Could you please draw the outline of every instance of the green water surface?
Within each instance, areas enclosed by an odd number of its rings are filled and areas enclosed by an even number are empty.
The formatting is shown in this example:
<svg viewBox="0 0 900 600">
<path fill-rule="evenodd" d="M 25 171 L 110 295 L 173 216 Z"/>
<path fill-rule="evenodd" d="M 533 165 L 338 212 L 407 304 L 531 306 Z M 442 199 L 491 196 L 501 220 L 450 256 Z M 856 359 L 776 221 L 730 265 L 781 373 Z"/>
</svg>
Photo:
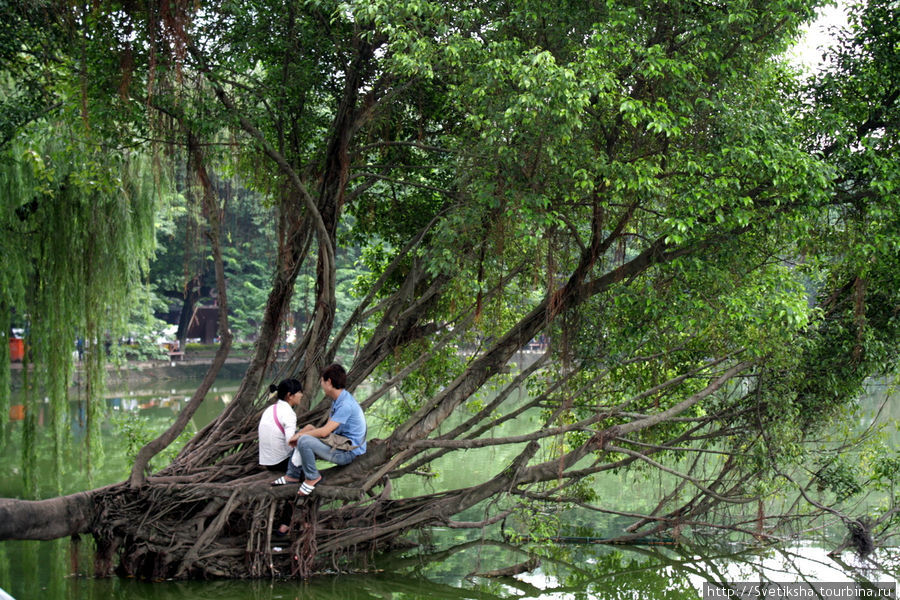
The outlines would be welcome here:
<svg viewBox="0 0 900 600">
<path fill-rule="evenodd" d="M 574 599 L 700 598 L 704 581 L 896 581 L 900 572 L 900 552 L 887 548 L 866 562 L 847 554 L 837 558 L 829 557 L 821 542 L 804 542 L 782 547 L 751 547 L 714 538 L 702 546 L 612 546 L 593 544 L 531 544 L 519 547 L 503 543 L 499 526 L 485 532 L 437 528 L 409 539 L 412 550 L 374 556 L 308 581 L 168 581 L 150 582 L 121 578 L 97 579 L 92 576 L 92 540 L 0 541 L 0 588 L 17 600 L 41 600 L 130 598 L 139 600 L 205 598 L 220 600 L 293 599 L 519 598 Z M 167 426 L 193 391 L 196 381 L 168 380 L 159 384 L 131 386 L 110 393 L 108 419 L 104 426 L 104 457 L 89 482 L 84 473 L 77 405 L 73 407 L 71 464 L 63 468 L 62 494 L 127 479 L 129 464 L 126 455 L 132 428 L 162 429 Z M 404 478 L 394 485 L 397 496 L 454 488 L 497 473 L 517 452 L 517 447 L 498 447 L 465 453 L 438 464 L 435 478 Z M 654 491 L 648 483 L 623 474 L 618 478 L 603 478 L 599 492 L 606 505 L 649 510 Z M 0 456 L 0 497 L 23 497 L 18 445 L 20 422 L 8 425 L 9 443 Z M 237 381 L 218 381 L 190 425 L 195 431 L 216 417 L 237 389 Z M 603 535 L 620 527 L 616 519 L 571 511 L 557 515 L 561 527 Z M 514 577 L 487 577 L 485 573 L 529 561 L 539 565 Z M 372 437 L 388 426 L 374 413 L 369 417 Z M 898 402 L 893 400 L 884 405 L 881 417 L 897 417 Z M 40 485 L 40 497 L 56 496 L 55 486 L 47 480 Z M 516 424 L 508 423 L 494 435 L 514 434 Z M 876 388 L 871 406 L 879 405 L 886 389 Z M 48 450 L 39 462 L 42 469 L 52 470 Z M 459 518 L 477 520 L 483 507 Z"/>
</svg>

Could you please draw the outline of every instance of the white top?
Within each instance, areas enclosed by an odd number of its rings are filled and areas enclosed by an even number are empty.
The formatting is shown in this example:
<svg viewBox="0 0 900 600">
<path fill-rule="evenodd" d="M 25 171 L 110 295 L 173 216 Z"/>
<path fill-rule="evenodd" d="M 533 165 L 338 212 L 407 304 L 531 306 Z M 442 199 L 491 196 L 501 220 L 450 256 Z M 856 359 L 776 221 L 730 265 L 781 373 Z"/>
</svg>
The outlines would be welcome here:
<svg viewBox="0 0 900 600">
<path fill-rule="evenodd" d="M 288 457 L 294 449 L 287 443 L 296 431 L 297 416 L 292 407 L 285 400 L 278 400 L 275 405 L 265 408 L 258 427 L 259 445 L 259 464 L 265 466 L 278 464 Z M 273 417 L 276 414 L 285 432 L 280 430 Z"/>
</svg>

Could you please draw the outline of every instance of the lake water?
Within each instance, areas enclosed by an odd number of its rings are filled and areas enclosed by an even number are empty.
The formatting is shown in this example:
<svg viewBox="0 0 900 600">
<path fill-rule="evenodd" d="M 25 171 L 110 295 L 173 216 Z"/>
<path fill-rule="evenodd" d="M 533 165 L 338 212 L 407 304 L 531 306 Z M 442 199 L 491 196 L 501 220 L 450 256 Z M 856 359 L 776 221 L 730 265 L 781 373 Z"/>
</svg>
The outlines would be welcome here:
<svg viewBox="0 0 900 600">
<path fill-rule="evenodd" d="M 397 553 L 380 557 L 359 572 L 318 576 L 307 582 L 270 580 L 190 582 L 176 581 L 147 582 L 121 578 L 97 579 L 91 577 L 87 550 L 73 551 L 68 539 L 51 542 L 4 542 L 0 547 L 0 580 L 3 588 L 18 600 L 94 599 L 181 600 L 210 597 L 219 600 L 327 599 L 509 599 L 513 598 L 558 599 L 699 599 L 705 582 L 852 582 L 856 581 L 897 582 L 899 555 L 891 550 L 878 552 L 875 559 L 882 567 L 848 558 L 838 562 L 826 556 L 825 550 L 812 546 L 803 546 L 741 551 L 736 547 L 693 551 L 678 547 L 549 546 L 533 550 L 540 556 L 540 567 L 516 578 L 495 579 L 470 575 L 508 565 L 527 556 L 523 551 L 490 543 L 444 541 L 432 552 Z"/>
<path fill-rule="evenodd" d="M 437 528 L 412 540 L 420 544 L 417 549 L 367 558 L 349 573 L 326 574 L 306 582 L 273 580 L 190 582 L 146 582 L 120 578 L 100 579 L 92 578 L 91 539 L 85 538 L 75 546 L 71 540 L 0 542 L 0 587 L 17 600 L 38 599 L 46 600 L 127 598 L 136 600 L 206 598 L 220 600 L 438 598 L 505 599 L 700 598 L 705 581 L 847 582 L 858 581 L 896 582 L 900 576 L 900 550 L 887 548 L 863 563 L 848 553 L 837 559 L 827 556 L 827 549 L 811 542 L 782 547 L 757 548 L 720 542 L 704 547 L 655 545 L 626 547 L 591 544 L 536 544 L 514 547 L 501 542 L 497 529 L 487 533 Z M 127 478 L 129 445 L 167 426 L 193 390 L 196 380 L 169 380 L 162 384 L 129 386 L 109 395 L 109 420 L 104 426 L 105 458 L 94 476 L 94 486 Z M 466 471 L 438 465 L 441 478 L 424 485 L 433 489 L 460 485 L 473 474 L 490 475 L 515 449 L 505 448 L 484 451 L 470 460 Z M 22 486 L 17 443 L 3 449 L 0 471 L 0 497 L 21 497 Z M 218 381 L 191 425 L 198 429 L 215 417 L 237 388 L 237 380 Z M 639 502 L 640 491 L 633 481 L 605 481 L 602 493 L 606 501 Z M 559 516 L 567 525 L 588 525 L 600 534 L 615 526 L 614 520 L 599 520 L 591 516 L 571 512 Z M 525 574 L 504 578 L 485 577 L 485 573 L 531 560 L 538 566 Z M 89 483 L 76 466 L 71 466 L 63 482 L 63 494 L 85 489 Z M 394 488 L 400 493 L 422 492 L 422 482 L 401 480 Z M 73 464 L 78 465 L 78 425 L 73 425 Z M 898 418 L 897 401 L 889 402 L 886 416 Z M 41 485 L 41 498 L 56 495 L 52 485 Z M 7 433 L 15 440 L 20 423 L 12 422 Z M 888 392 L 884 387 L 874 389 L 872 403 Z M 40 464 L 50 468 L 46 457 Z"/>
</svg>

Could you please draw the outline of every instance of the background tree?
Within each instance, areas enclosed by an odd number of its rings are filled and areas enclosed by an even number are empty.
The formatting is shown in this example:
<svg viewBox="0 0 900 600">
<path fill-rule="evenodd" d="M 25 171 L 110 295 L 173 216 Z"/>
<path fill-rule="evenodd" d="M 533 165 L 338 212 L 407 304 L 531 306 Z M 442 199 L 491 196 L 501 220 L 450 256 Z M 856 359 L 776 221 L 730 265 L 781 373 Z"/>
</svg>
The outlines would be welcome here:
<svg viewBox="0 0 900 600">
<path fill-rule="evenodd" d="M 272 212 L 260 198 L 231 179 L 216 179 L 214 183 L 219 197 L 223 199 L 223 232 L 226 276 L 230 287 L 230 312 L 233 331 L 238 339 L 246 339 L 254 334 L 265 304 L 267 280 L 274 258 L 271 225 L 273 218 Z M 183 343 L 187 337 L 189 323 L 199 304 L 211 305 L 214 301 L 215 280 L 214 265 L 202 235 L 205 221 L 196 204 L 179 194 L 168 207 L 163 222 L 166 226 L 158 234 L 159 248 L 151 264 L 150 281 L 157 293 L 168 300 L 160 313 L 179 326 L 177 336 Z"/>
<path fill-rule="evenodd" d="M 195 9 L 183 3 L 91 7 L 79 15 L 85 36 L 82 68 L 96 69 L 97 116 L 125 115 L 159 135 L 230 135 L 237 169 L 248 186 L 270 197 L 277 216 L 277 250 L 271 287 L 247 375 L 222 415 L 193 438 L 170 465 L 147 479 L 136 468 L 129 483 L 35 503 L 4 501 L 0 536 L 44 539 L 85 531 L 98 544 L 98 570 L 151 577 L 307 575 L 341 555 L 387 548 L 404 532 L 438 523 L 482 528 L 516 511 L 527 517 L 537 507 L 578 505 L 615 513 L 593 490 L 592 480 L 624 467 L 669 475 L 655 508 L 625 513 L 633 522 L 621 540 L 710 526 L 764 537 L 808 514 L 797 502 L 772 515 L 764 502 L 777 494 L 804 494 L 805 441 L 854 400 L 865 377 L 890 370 L 896 362 L 896 231 L 876 221 L 855 221 L 861 235 L 875 223 L 880 242 L 864 264 L 849 251 L 845 213 L 876 214 L 895 199 L 882 174 L 870 178 L 864 194 L 846 193 L 847 162 L 859 139 L 819 142 L 821 105 L 804 105 L 797 76 L 779 57 L 812 13 L 815 2 L 659 3 L 413 2 L 241 2 Z M 378 383 L 362 404 L 392 427 L 349 467 L 329 471 L 311 499 L 294 504 L 294 490 L 272 489 L 256 468 L 255 428 L 284 318 L 304 267 L 315 277 L 313 310 L 281 373 L 300 376 L 314 390 L 320 367 L 338 358 L 348 364 L 351 390 L 365 379 Z M 467 450 L 515 444 L 515 456 L 488 476 L 419 497 L 392 497 L 393 479 L 425 474 L 448 452 L 465 465 Z M 344 321 L 337 315 L 338 249 L 356 246 L 372 275 L 360 279 L 358 305 Z M 276 513 L 285 501 L 294 506 L 291 552 L 274 554 L 269 540 Z M 545 354 L 527 368 L 515 369 L 515 354 L 538 335 L 550 342 Z M 496 428 L 525 414 L 539 418 L 528 432 L 508 436 Z M 865 123 L 871 102 L 837 114 L 848 123 Z M 484 521 L 459 524 L 452 516 L 483 505 Z M 875 3 L 861 12 L 882 21 L 897 10 Z M 302 407 L 301 422 L 315 422 L 327 406 Z M 864 154 L 856 176 L 873 173 Z M 857 283 L 859 265 L 867 264 L 866 285 Z M 352 335 L 354 355 L 338 354 Z M 110 47 L 128 58 L 115 63 Z"/>
<path fill-rule="evenodd" d="M 125 332 L 134 297 L 154 246 L 153 217 L 155 209 L 154 179 L 146 156 L 115 143 L 109 127 L 93 127 L 81 94 L 82 77 L 66 78 L 72 63 L 64 52 L 66 15 L 50 13 L 38 5 L 6 6 L 2 40 L 3 121 L 0 125 L 0 185 L 3 191 L 2 240 L 3 267 L 0 284 L 0 327 L 4 337 L 0 357 L 8 364 L 6 337 L 12 324 L 28 328 L 25 362 L 35 366 L 33 379 L 25 368 L 25 401 L 27 408 L 23 439 L 26 489 L 35 490 L 34 448 L 43 397 L 50 399 L 46 416 L 51 424 L 54 463 L 62 465 L 68 408 L 68 389 L 77 337 L 86 342 L 86 397 L 98 397 L 103 386 L 103 363 L 108 341 Z M 90 473 L 98 453 L 99 403 L 85 401 L 87 448 L 85 465 Z M 0 388 L 0 421 L 5 427 L 9 414 L 9 369 L 4 367 Z"/>
</svg>

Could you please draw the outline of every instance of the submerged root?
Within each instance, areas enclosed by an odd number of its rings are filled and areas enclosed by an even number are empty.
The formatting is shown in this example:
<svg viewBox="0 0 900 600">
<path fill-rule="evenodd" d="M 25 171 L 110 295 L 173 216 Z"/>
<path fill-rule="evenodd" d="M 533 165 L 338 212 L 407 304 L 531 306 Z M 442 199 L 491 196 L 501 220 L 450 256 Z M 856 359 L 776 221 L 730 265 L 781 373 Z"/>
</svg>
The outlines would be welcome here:
<svg viewBox="0 0 900 600">
<path fill-rule="evenodd" d="M 484 572 L 472 572 L 467 577 L 502 578 L 513 577 L 517 575 L 530 572 L 536 569 L 540 566 L 541 562 L 539 558 L 533 557 L 527 561 L 507 567 Z"/>
</svg>

